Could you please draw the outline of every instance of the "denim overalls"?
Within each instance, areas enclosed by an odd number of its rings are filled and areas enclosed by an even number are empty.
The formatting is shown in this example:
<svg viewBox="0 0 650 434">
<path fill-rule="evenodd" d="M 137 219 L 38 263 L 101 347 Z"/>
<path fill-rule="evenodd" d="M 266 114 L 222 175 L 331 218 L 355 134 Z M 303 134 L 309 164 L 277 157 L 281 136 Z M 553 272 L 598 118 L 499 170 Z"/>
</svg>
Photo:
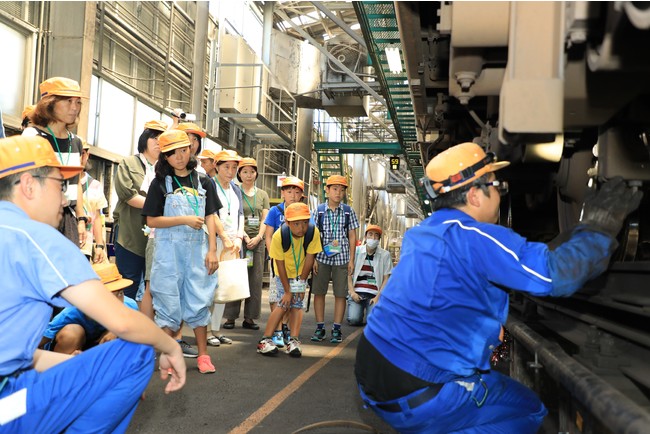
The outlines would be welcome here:
<svg viewBox="0 0 650 434">
<path fill-rule="evenodd" d="M 184 224 L 172 227 L 156 229 L 156 241 L 151 276 L 151 289 L 156 325 L 178 331 L 182 320 L 193 328 L 208 325 L 210 318 L 209 307 L 212 303 L 217 282 L 217 272 L 209 276 L 204 262 L 208 249 L 208 236 L 205 230 L 196 230 Z M 173 193 L 172 176 L 166 176 L 165 180 L 166 192 L 163 216 L 169 217 L 195 215 L 193 206 L 195 197 L 183 190 Z M 205 216 L 206 192 L 199 180 L 198 187 L 198 216 Z M 198 179 L 197 171 L 192 172 Z"/>
</svg>

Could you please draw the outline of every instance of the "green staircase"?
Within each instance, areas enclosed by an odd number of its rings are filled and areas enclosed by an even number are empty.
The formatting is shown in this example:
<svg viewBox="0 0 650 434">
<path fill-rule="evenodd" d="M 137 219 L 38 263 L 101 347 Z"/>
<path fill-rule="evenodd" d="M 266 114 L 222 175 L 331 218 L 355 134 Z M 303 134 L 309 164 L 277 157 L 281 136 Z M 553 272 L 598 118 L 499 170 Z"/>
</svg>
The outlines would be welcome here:
<svg viewBox="0 0 650 434">
<path fill-rule="evenodd" d="M 324 188 L 327 178 L 332 175 L 341 175 L 345 176 L 346 174 L 344 169 L 343 158 L 342 154 L 337 149 L 323 149 L 317 151 L 317 157 L 320 183 L 319 186 L 319 198 L 321 202 L 325 202 L 325 195 Z"/>
</svg>

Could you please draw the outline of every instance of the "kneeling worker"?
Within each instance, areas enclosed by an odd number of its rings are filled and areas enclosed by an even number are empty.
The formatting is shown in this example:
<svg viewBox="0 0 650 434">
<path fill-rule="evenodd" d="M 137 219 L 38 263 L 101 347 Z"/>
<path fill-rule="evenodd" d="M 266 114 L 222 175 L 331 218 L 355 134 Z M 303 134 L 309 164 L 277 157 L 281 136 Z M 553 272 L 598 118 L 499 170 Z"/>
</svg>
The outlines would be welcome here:
<svg viewBox="0 0 650 434">
<path fill-rule="evenodd" d="M 494 172 L 510 163 L 494 161 L 494 157 L 472 142 L 451 147 L 433 158 L 427 165 L 425 187 L 434 200 L 435 213 L 405 233 L 399 261 L 382 293 L 381 300 L 374 309 L 358 345 L 355 372 L 363 400 L 382 418 L 398 431 L 408 433 L 490 432 L 511 433 L 536 433 L 548 411 L 533 392 L 511 378 L 490 370 L 490 354 L 500 342 L 500 334 L 508 314 L 508 290 L 516 290 L 539 296 L 569 296 L 604 271 L 617 244 L 616 237 L 626 216 L 639 206 L 642 194 L 631 190 L 620 178 L 607 182 L 585 202 L 583 218 L 564 243 L 552 250 L 545 244 L 528 241 L 508 228 L 497 225 L 501 193 L 506 191 L 506 183 L 496 180 Z"/>
<path fill-rule="evenodd" d="M 56 230 L 62 217 L 68 179 L 81 172 L 81 167 L 61 166 L 48 142 L 40 137 L 15 136 L 0 141 L 0 270 L 3 277 L 3 295 L 0 299 L 0 394 L 0 423 L 4 432 L 125 432 L 141 396 L 152 375 L 154 360 L 154 347 L 161 352 L 159 359 L 162 379 L 166 379 L 170 370 L 173 376 L 165 388 L 167 394 L 184 386 L 186 369 L 179 345 L 142 314 L 126 307 L 108 292 L 79 248 Z M 73 305 L 121 338 L 73 356 L 36 349 L 51 316 L 53 306 L 65 307 Z"/>
</svg>

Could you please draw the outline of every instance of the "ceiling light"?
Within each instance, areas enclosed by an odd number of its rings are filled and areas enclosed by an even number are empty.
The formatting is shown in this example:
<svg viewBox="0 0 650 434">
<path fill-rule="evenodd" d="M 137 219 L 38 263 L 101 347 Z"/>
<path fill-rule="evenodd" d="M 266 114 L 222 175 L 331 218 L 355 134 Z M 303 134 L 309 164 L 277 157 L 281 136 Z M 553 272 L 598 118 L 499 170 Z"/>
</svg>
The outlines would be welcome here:
<svg viewBox="0 0 650 434">
<path fill-rule="evenodd" d="M 390 45 L 385 47 L 385 52 L 389 67 L 391 73 L 397 74 L 402 72 L 402 65 L 398 46 Z"/>
<path fill-rule="evenodd" d="M 355 23 L 350 26 L 350 29 L 355 30 L 360 29 L 360 25 L 359 23 Z"/>
</svg>

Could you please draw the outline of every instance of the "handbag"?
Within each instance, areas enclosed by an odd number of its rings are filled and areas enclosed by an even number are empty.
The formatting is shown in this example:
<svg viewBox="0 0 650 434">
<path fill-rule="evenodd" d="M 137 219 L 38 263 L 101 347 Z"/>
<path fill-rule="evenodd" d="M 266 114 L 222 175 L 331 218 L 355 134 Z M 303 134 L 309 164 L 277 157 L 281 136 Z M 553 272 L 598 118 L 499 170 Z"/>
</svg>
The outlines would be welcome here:
<svg viewBox="0 0 650 434">
<path fill-rule="evenodd" d="M 247 261 L 246 259 L 234 259 L 224 260 L 224 255 L 228 252 L 224 249 L 221 255 L 219 266 L 217 270 L 218 282 L 214 298 L 215 303 L 223 304 L 234 301 L 238 301 L 250 297 L 250 292 L 249 287 Z"/>
</svg>

